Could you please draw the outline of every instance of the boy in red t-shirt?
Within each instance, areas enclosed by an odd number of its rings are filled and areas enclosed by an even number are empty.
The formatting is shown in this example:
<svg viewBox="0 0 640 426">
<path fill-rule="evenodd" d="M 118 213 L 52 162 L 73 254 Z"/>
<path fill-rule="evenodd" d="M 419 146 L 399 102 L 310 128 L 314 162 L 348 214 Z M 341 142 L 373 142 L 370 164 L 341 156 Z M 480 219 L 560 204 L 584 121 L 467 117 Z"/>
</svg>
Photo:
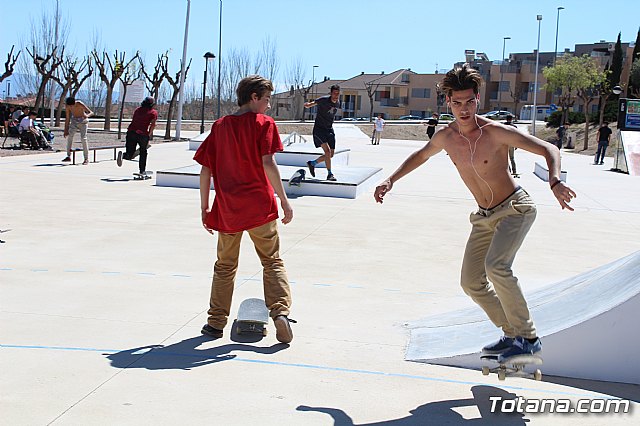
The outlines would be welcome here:
<svg viewBox="0 0 640 426">
<path fill-rule="evenodd" d="M 278 210 L 274 190 L 278 197 L 284 213 L 282 224 L 288 224 L 293 218 L 293 211 L 285 193 L 275 159 L 275 153 L 284 149 L 274 120 L 263 114 L 269 107 L 273 85 L 268 79 L 255 75 L 241 79 L 236 90 L 239 108 L 235 113 L 216 120 L 209 135 L 196 152 L 194 159 L 202 165 L 200 176 L 200 191 L 202 222 L 208 232 L 218 231 L 217 258 L 214 269 L 207 323 L 202 329 L 202 333 L 217 338 L 222 337 L 230 312 L 241 239 L 244 231 L 248 233 L 263 266 L 263 282 L 265 302 L 276 327 L 276 339 L 284 344 L 292 341 L 293 335 L 288 317 L 291 304 L 291 293 L 285 268 L 279 253 L 279 237 L 277 227 Z M 214 185 L 215 195 L 212 206 L 209 200 L 211 177 Z"/>
</svg>

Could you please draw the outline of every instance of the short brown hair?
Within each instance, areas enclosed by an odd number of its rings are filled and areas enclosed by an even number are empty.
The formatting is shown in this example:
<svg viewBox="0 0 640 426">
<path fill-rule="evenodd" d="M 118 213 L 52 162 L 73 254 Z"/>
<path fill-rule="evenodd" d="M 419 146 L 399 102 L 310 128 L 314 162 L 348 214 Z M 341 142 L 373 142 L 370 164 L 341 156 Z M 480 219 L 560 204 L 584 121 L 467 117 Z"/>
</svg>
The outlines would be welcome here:
<svg viewBox="0 0 640 426">
<path fill-rule="evenodd" d="M 258 75 L 250 75 L 250 76 L 243 78 L 239 83 L 236 90 L 237 100 L 238 106 L 243 106 L 251 101 L 251 96 L 254 92 L 260 100 L 267 92 L 273 92 L 274 88 L 273 84 L 270 80 Z"/>
<path fill-rule="evenodd" d="M 478 71 L 473 69 L 467 62 L 460 67 L 456 67 L 448 72 L 447 73 L 439 85 L 439 89 L 448 97 L 452 97 L 452 92 L 473 89 L 475 95 L 479 94 L 479 89 L 484 81 Z"/>
</svg>

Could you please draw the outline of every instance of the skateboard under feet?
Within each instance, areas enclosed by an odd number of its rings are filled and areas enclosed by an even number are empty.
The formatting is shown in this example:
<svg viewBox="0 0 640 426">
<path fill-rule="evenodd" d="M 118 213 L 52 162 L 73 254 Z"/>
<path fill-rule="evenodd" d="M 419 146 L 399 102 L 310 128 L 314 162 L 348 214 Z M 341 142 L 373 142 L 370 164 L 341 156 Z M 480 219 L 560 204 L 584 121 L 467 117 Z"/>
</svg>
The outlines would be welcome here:
<svg viewBox="0 0 640 426">
<path fill-rule="evenodd" d="M 483 355 L 480 360 L 499 365 L 496 366 L 482 365 L 482 374 L 487 376 L 491 373 L 497 373 L 498 379 L 502 381 L 506 379 L 507 376 L 512 377 L 517 377 L 532 378 L 539 382 L 542 378 L 542 373 L 540 369 L 537 369 L 532 373 L 525 371 L 525 367 L 532 365 L 541 365 L 543 362 L 542 358 L 536 355 L 525 355 L 513 357 L 504 362 L 498 362 L 498 355 Z"/>
<path fill-rule="evenodd" d="M 152 176 L 153 172 L 147 171 L 143 173 L 134 173 L 133 172 L 134 180 L 147 180 L 152 178 Z"/>
<path fill-rule="evenodd" d="M 250 298 L 243 301 L 240 305 L 236 321 L 236 330 L 237 334 L 250 333 L 257 333 L 266 336 L 267 332 L 266 326 L 268 323 L 269 317 L 269 313 L 264 300 L 257 298 Z"/>
</svg>

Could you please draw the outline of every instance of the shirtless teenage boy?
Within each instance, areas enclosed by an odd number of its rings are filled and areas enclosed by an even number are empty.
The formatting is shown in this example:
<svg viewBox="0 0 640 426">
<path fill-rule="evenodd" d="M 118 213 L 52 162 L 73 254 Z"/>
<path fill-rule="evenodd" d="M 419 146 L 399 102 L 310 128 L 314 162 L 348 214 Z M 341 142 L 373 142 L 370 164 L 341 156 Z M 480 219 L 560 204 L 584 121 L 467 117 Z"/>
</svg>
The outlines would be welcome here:
<svg viewBox="0 0 640 426">
<path fill-rule="evenodd" d="M 75 100 L 75 97 L 68 97 L 65 102 L 66 106 L 66 114 L 64 135 L 67 139 L 67 156 L 61 161 L 66 162 L 70 162 L 71 150 L 74 136 L 77 131 L 79 131 L 83 148 L 84 160 L 83 165 L 88 164 L 88 145 L 87 138 L 88 118 L 94 114 L 83 102 Z"/>
</svg>

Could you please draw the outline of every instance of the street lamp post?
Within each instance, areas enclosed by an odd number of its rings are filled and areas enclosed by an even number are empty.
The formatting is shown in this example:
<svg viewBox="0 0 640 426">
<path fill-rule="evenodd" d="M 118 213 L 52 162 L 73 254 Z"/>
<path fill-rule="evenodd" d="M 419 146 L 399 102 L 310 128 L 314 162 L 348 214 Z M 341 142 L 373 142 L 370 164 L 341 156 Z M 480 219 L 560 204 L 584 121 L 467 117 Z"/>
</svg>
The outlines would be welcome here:
<svg viewBox="0 0 640 426">
<path fill-rule="evenodd" d="M 179 84 L 179 95 L 177 116 L 175 136 L 175 140 L 178 141 L 180 140 L 181 127 L 182 123 L 182 116 L 184 100 L 184 87 L 186 66 L 186 62 L 188 41 L 188 37 L 190 13 L 190 0 L 187 0 L 187 6 L 185 28 L 184 38 L 183 51 L 180 75 Z"/>
<path fill-rule="evenodd" d="M 501 98 L 503 75 L 503 69 L 504 69 L 503 65 L 505 53 L 505 49 L 506 41 L 511 39 L 511 37 L 503 37 L 503 46 L 501 63 L 500 68 L 500 80 L 498 90 L 498 109 L 500 112 L 501 108 Z"/>
<path fill-rule="evenodd" d="M 221 47 L 222 25 L 222 8 L 223 4 L 221 0 L 219 2 L 219 43 L 218 66 L 218 70 L 217 93 L 217 118 L 220 118 L 221 112 Z"/>
<path fill-rule="evenodd" d="M 43 87 L 42 93 L 43 97 L 40 104 L 38 107 L 41 123 L 44 124 L 43 107 L 43 105 L 45 101 L 44 96 L 45 98 L 45 88 Z M 43 63 L 45 62 L 45 59 L 41 57 L 37 54 L 35 60 L 36 61 L 39 74 Z M 42 80 L 41 86 L 44 81 L 44 75 L 43 75 L 41 80 Z M 37 98 L 36 96 L 36 100 L 38 100 Z"/>
<path fill-rule="evenodd" d="M 540 36 L 542 15 L 537 15 L 538 27 L 538 36 L 537 41 L 536 60 L 535 72 L 534 87 L 534 95 L 532 117 L 532 135 L 535 136 L 536 132 L 537 105 L 538 80 L 539 62 Z"/>
<path fill-rule="evenodd" d="M 205 110 L 206 90 L 207 74 L 209 61 L 215 58 L 214 54 L 210 52 L 206 52 L 204 55 L 205 61 L 205 65 L 203 85 L 202 104 L 201 115 L 201 119 L 200 134 L 204 133 L 204 118 Z"/>
<path fill-rule="evenodd" d="M 320 67 L 317 65 L 313 65 L 312 70 L 312 98 L 315 99 L 315 86 L 314 88 L 315 80 L 315 68 Z M 310 117 L 311 115 L 311 108 L 310 110 Z"/>
<path fill-rule="evenodd" d="M 565 8 L 561 6 L 557 8 L 557 22 L 556 29 L 555 48 L 554 53 L 553 66 L 555 66 L 556 62 L 557 54 L 558 48 L 557 50 L 558 43 L 558 39 L 559 21 L 559 17 L 560 11 L 565 9 Z"/>
</svg>

